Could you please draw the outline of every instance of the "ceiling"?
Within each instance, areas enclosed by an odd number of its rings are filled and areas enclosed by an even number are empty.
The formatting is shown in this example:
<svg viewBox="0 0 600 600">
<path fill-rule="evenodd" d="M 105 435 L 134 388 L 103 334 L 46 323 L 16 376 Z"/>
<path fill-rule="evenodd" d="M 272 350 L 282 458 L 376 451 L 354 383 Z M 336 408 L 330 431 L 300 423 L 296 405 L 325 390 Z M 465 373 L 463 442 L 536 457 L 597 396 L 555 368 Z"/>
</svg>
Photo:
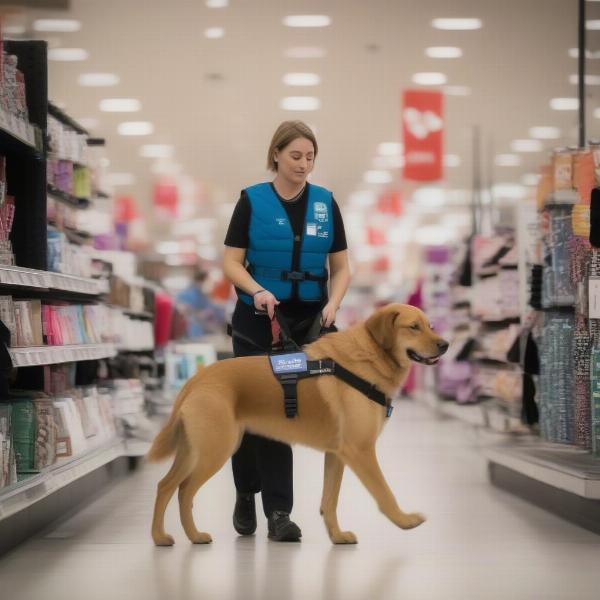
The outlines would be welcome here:
<svg viewBox="0 0 600 600">
<path fill-rule="evenodd" d="M 138 155 L 142 143 L 171 143 L 183 172 L 201 182 L 217 202 L 234 202 L 242 188 L 265 177 L 266 150 L 275 127 L 284 119 L 300 118 L 315 126 L 320 149 L 313 180 L 332 189 L 343 204 L 353 191 L 366 188 L 363 179 L 381 142 L 400 141 L 400 91 L 414 85 L 410 77 L 418 71 L 441 71 L 447 75 L 449 85 L 469 86 L 470 96 L 446 96 L 445 152 L 460 156 L 461 166 L 446 169 L 445 186 L 464 190 L 472 185 L 472 127 L 480 127 L 485 182 L 518 182 L 523 174 L 535 172 L 552 146 L 577 144 L 577 113 L 550 110 L 550 98 L 576 96 L 576 86 L 569 83 L 569 75 L 577 73 L 577 61 L 567 51 L 577 45 L 577 1 L 561 0 L 368 0 L 230 0 L 228 8 L 208 8 L 203 0 L 72 0 L 69 12 L 32 11 L 17 17 L 29 27 L 35 16 L 76 18 L 83 24 L 79 32 L 46 35 L 51 46 L 85 48 L 90 56 L 85 62 L 50 62 L 49 95 L 76 119 L 93 118 L 99 122 L 93 133 L 107 138 L 112 171 L 134 173 L 137 183 L 122 190 L 134 194 L 145 207 L 151 207 L 151 160 Z M 510 152 L 510 141 L 529 137 L 530 126 L 559 126 L 564 137 L 544 143 L 545 152 L 523 154 L 520 167 L 493 167 L 494 154 Z M 484 28 L 474 31 L 439 31 L 429 25 L 434 17 L 480 17 Z M 106 97 L 139 98 L 143 109 L 134 115 L 101 113 L 98 102 Z M 333 23 L 322 29 L 292 29 L 281 24 L 287 14 L 327 14 Z M 282 96 L 318 95 L 322 107 L 316 112 L 287 112 L 278 108 Z M 121 83 L 112 88 L 84 88 L 77 84 L 80 73 L 107 72 L 118 74 Z M 154 123 L 155 133 L 146 137 L 122 137 L 116 132 L 119 122 L 140 119 Z M 316 88 L 290 88 L 281 81 L 286 72 L 315 72 L 322 78 Z M 283 53 L 289 46 L 316 46 L 326 49 L 324 58 L 302 59 L 287 58 Z M 424 54 L 427 46 L 457 46 L 463 49 L 462 59 L 431 59 Z M 588 136 L 600 133 L 600 122 L 591 115 L 600 104 L 600 93 L 589 87 Z M 208 40 L 202 32 L 211 26 L 224 26 L 225 37 Z M 600 49 L 600 31 L 589 31 L 588 49 Z M 589 17 L 600 16 L 600 3 L 587 2 Z M 588 73 L 600 74 L 600 60 L 588 60 Z"/>
</svg>

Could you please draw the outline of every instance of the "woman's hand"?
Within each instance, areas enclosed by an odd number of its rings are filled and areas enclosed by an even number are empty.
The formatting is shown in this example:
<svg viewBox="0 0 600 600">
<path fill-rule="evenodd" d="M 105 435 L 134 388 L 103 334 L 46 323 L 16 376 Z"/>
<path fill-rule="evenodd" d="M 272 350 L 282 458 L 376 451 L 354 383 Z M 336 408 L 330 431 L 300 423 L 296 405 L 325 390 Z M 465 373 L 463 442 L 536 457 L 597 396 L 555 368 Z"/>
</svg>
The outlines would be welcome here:
<svg viewBox="0 0 600 600">
<path fill-rule="evenodd" d="M 335 321 L 337 311 L 339 307 L 333 303 L 329 303 L 323 308 L 322 313 L 321 322 L 324 327 L 330 327 Z"/>
<path fill-rule="evenodd" d="M 253 295 L 255 309 L 262 311 L 266 310 L 271 320 L 274 318 L 274 307 L 280 303 L 273 294 L 267 290 L 262 290 Z"/>
</svg>

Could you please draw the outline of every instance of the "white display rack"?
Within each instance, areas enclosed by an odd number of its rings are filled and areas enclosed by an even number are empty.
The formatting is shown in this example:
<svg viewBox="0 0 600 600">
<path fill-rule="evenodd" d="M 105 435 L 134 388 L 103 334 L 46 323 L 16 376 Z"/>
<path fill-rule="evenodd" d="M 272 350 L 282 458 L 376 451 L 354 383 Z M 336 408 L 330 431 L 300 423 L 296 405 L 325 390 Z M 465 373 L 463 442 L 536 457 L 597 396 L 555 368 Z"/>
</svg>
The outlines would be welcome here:
<svg viewBox="0 0 600 600">
<path fill-rule="evenodd" d="M 88 344 L 84 345 L 43 346 L 20 348 L 8 348 L 14 367 L 23 367 L 91 360 L 114 357 L 117 352 L 114 344 Z"/>
<path fill-rule="evenodd" d="M 40 473 L 27 478 L 17 483 L 0 490 L 0 521 L 16 513 L 25 509 L 60 489 L 114 460 L 125 455 L 123 440 L 115 438 L 99 447 L 91 450 L 82 455 L 68 460 L 64 459 Z"/>
<path fill-rule="evenodd" d="M 42 289 L 51 289 L 65 291 L 82 294 L 97 295 L 109 292 L 109 282 L 105 279 L 94 279 L 75 276 L 66 274 L 43 271 L 13 266 L 0 266 L 0 284 Z"/>
<path fill-rule="evenodd" d="M 14 137 L 18 139 L 22 142 L 36 149 L 36 145 L 35 132 L 34 128 L 31 124 L 0 108 L 0 128 L 4 130 Z"/>
<path fill-rule="evenodd" d="M 488 448 L 485 452 L 486 458 L 491 462 L 502 466 L 532 479 L 588 499 L 600 500 L 600 461 L 588 452 L 575 447 L 548 443 L 541 440 L 534 440 L 522 445 L 516 445 Z"/>
</svg>

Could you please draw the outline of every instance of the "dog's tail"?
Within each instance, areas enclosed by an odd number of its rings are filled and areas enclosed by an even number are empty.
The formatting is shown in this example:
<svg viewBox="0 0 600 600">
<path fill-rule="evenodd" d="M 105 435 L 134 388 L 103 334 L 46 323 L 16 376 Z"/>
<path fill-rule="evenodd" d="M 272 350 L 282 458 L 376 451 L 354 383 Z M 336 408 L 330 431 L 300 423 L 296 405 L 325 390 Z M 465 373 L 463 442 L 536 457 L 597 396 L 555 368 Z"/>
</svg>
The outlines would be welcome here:
<svg viewBox="0 0 600 600">
<path fill-rule="evenodd" d="M 154 440 L 152 445 L 145 457 L 146 461 L 151 462 L 158 462 L 165 459 L 174 453 L 177 447 L 178 436 L 184 434 L 179 414 L 182 405 L 188 394 L 190 388 L 205 367 L 200 366 L 195 376 L 190 379 L 179 392 L 176 398 L 170 418 Z"/>
</svg>

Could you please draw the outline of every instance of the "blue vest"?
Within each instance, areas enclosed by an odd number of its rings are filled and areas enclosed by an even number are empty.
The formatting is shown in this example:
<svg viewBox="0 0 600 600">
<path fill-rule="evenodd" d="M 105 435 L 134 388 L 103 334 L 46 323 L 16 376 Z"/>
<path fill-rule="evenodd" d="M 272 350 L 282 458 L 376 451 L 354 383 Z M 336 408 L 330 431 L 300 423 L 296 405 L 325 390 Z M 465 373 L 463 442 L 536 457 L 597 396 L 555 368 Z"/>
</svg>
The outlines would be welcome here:
<svg viewBox="0 0 600 600">
<path fill-rule="evenodd" d="M 270 183 L 261 183 L 245 189 L 251 208 L 249 235 L 249 245 L 246 255 L 249 272 L 259 285 L 272 293 L 279 300 L 288 300 L 295 297 L 303 301 L 321 301 L 326 295 L 326 287 L 328 276 L 326 262 L 333 240 L 332 193 L 324 188 L 308 184 L 307 210 L 301 238 L 296 240 L 286 211 Z M 238 290 L 239 299 L 252 306 L 253 298 L 249 295 Z M 299 246 L 299 253 L 294 262 L 294 245 Z"/>
</svg>

